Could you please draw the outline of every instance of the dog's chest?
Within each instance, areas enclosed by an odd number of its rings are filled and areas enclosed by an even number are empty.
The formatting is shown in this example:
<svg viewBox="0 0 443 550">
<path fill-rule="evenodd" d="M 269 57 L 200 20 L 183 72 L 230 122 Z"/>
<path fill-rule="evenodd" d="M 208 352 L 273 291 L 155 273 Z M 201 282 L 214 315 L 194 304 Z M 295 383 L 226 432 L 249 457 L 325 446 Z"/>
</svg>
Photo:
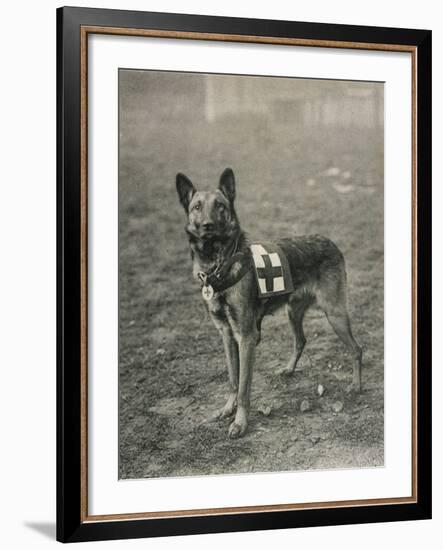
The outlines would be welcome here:
<svg viewBox="0 0 443 550">
<path fill-rule="evenodd" d="M 223 323 L 227 323 L 231 324 L 233 320 L 233 311 L 227 302 L 225 296 L 219 294 L 215 294 L 211 300 L 205 301 L 205 303 L 211 316 L 217 321 Z"/>
<path fill-rule="evenodd" d="M 224 322 L 228 321 L 230 314 L 230 310 L 226 301 L 226 296 L 222 293 L 217 292 L 209 299 L 204 299 L 204 302 L 210 314 L 216 319 Z M 198 274 L 202 272 L 200 271 L 208 270 L 208 266 L 203 266 L 197 263 L 194 263 L 193 270 L 193 276 L 195 280 L 201 284 L 201 280 Z"/>
<path fill-rule="evenodd" d="M 209 300 L 204 300 L 209 312 L 216 317 L 221 319 L 226 316 L 227 305 L 224 299 L 220 295 L 216 294 Z"/>
</svg>

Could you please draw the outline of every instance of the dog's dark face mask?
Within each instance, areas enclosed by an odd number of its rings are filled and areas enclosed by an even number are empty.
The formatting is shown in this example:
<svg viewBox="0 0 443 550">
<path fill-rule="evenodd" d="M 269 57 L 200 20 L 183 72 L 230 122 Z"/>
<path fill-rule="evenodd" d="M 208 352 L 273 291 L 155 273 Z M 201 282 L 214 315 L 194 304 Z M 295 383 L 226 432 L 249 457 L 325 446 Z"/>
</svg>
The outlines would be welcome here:
<svg viewBox="0 0 443 550">
<path fill-rule="evenodd" d="M 228 168 L 222 174 L 218 189 L 211 191 L 197 191 L 190 180 L 184 174 L 177 174 L 176 184 L 180 202 L 188 215 L 188 224 L 185 229 L 191 237 L 205 243 L 218 241 L 223 242 L 231 239 L 238 231 L 238 220 L 234 209 L 235 191 L 235 181 L 233 171 Z"/>
</svg>

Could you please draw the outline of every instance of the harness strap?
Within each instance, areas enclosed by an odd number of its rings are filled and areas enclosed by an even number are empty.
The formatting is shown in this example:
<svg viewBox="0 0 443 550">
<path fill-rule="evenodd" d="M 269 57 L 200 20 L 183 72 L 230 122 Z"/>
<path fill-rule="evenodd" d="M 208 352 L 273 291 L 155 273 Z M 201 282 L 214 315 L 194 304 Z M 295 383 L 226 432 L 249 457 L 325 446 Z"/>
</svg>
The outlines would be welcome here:
<svg viewBox="0 0 443 550">
<path fill-rule="evenodd" d="M 234 285 L 243 278 L 252 267 L 252 256 L 248 249 L 248 253 L 240 252 L 235 254 L 209 274 L 202 272 L 200 278 L 204 285 L 210 285 L 215 291 L 219 292 L 227 289 Z M 233 274 L 229 273 L 232 266 L 237 262 L 241 263 L 240 269 Z"/>
</svg>

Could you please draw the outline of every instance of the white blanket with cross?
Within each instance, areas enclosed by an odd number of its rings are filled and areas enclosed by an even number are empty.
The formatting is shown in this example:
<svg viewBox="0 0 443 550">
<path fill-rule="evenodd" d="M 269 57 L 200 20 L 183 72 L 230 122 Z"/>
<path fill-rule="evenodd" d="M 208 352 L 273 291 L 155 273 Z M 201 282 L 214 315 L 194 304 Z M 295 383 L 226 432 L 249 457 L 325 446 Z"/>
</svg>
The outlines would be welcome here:
<svg viewBox="0 0 443 550">
<path fill-rule="evenodd" d="M 287 259 L 280 247 L 272 243 L 252 243 L 250 247 L 253 259 L 254 269 L 258 286 L 259 296 L 263 298 L 291 292 L 294 290 L 290 271 Z"/>
</svg>

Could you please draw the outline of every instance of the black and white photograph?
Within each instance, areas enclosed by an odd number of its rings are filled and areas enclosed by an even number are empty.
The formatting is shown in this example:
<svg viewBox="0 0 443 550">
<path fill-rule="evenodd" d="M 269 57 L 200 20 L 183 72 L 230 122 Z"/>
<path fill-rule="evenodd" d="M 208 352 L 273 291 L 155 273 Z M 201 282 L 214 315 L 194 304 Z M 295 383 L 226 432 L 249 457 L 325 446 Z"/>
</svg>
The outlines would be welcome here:
<svg viewBox="0 0 443 550">
<path fill-rule="evenodd" d="M 128 479 L 383 467 L 384 460 L 384 83 L 297 78 L 119 69 L 119 479 Z"/>
<path fill-rule="evenodd" d="M 350 0 L 291 2 L 172 0 L 131 1 L 25 2 L 3 5 L 2 74 L 2 253 L 2 549 L 49 550 L 57 544 L 83 543 L 80 549 L 219 550 L 235 549 L 370 550 L 396 545 L 403 550 L 433 549 L 442 532 L 443 443 L 439 433 L 443 418 L 442 371 L 443 347 L 439 346 L 443 289 L 440 283 L 443 271 L 438 235 L 443 233 L 442 155 L 443 141 L 440 124 L 443 72 L 432 70 L 443 54 L 443 21 L 435 1 L 401 4 L 373 0 L 368 8 Z"/>
</svg>

